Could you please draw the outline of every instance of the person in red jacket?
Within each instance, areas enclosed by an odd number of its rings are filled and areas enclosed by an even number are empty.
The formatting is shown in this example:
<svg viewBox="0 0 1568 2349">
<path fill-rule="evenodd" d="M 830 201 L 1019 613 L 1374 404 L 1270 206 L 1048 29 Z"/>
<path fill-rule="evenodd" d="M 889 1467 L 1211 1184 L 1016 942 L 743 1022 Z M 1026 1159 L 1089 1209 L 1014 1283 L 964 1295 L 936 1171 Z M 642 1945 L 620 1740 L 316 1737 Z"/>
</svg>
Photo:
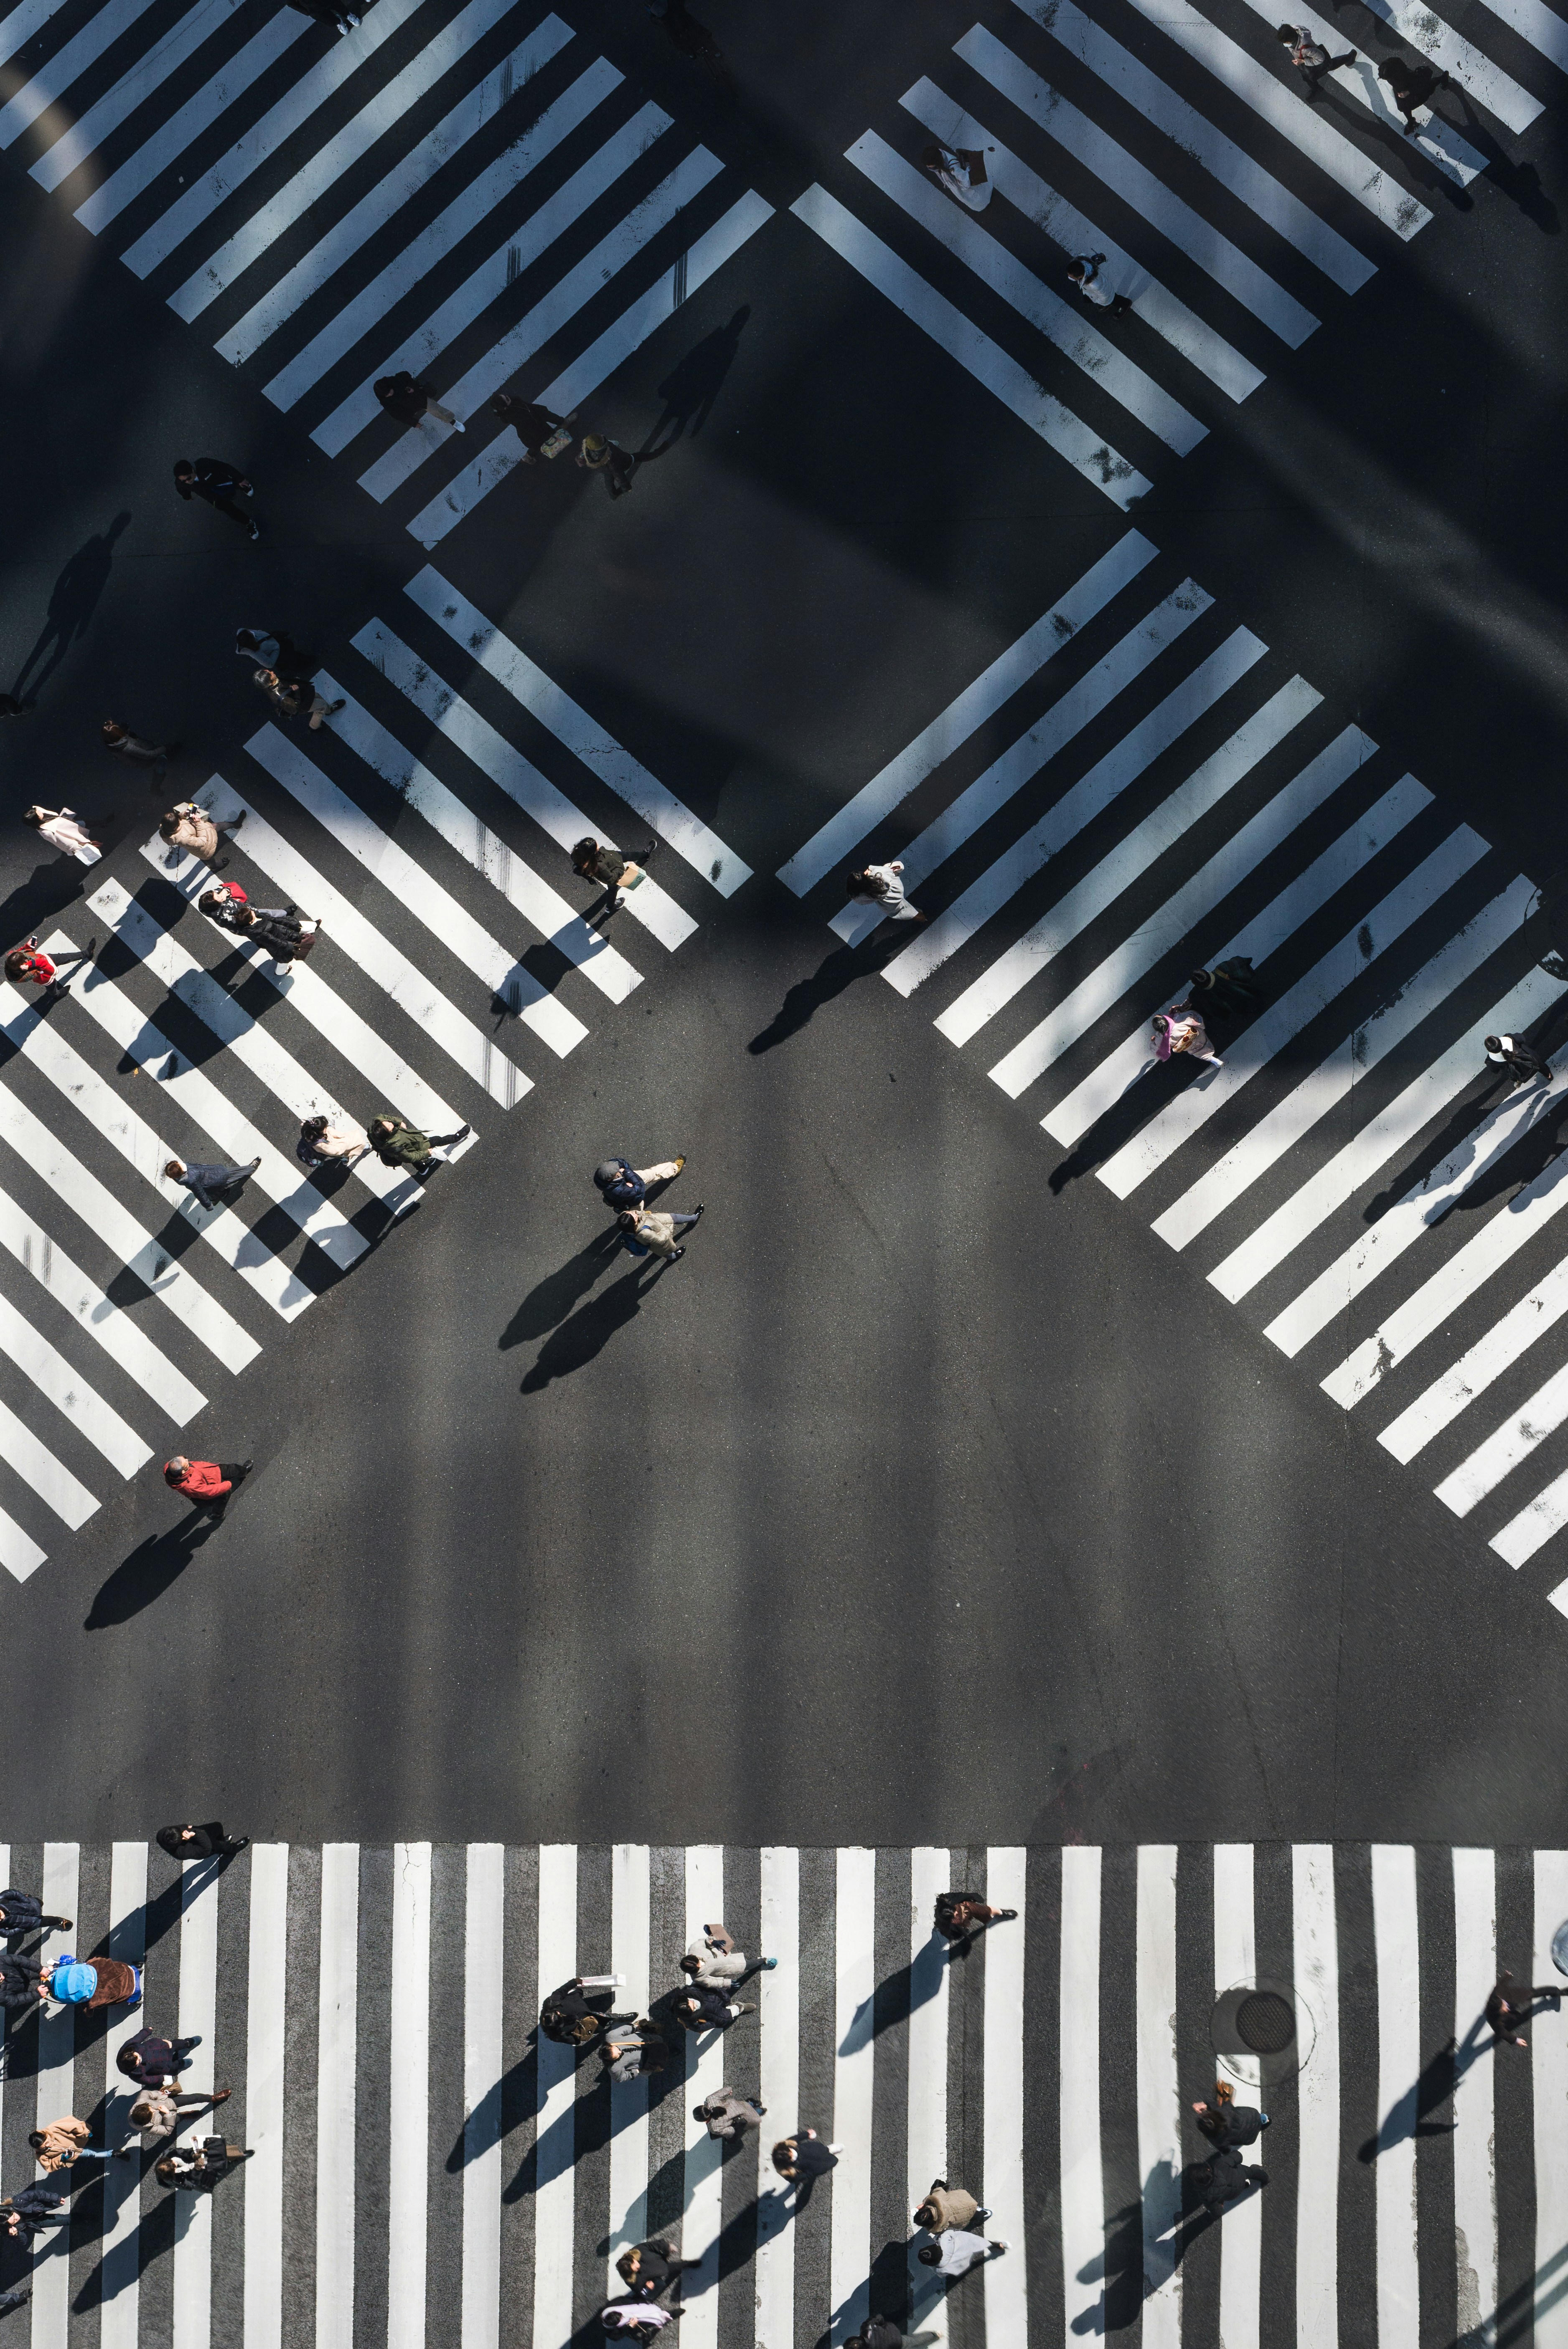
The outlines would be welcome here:
<svg viewBox="0 0 1568 2349">
<path fill-rule="evenodd" d="M 40 948 L 36 937 L 30 937 L 5 956 L 4 965 L 5 976 L 15 983 L 32 983 L 43 988 L 48 1000 L 56 1000 L 68 991 L 68 982 L 60 976 L 56 962 Z M 89 958 L 97 939 L 88 947 L 65 958 L 70 963 L 78 964 Z"/>
<path fill-rule="evenodd" d="M 192 1461 L 183 1455 L 174 1455 L 165 1464 L 163 1473 L 170 1487 L 185 1495 L 199 1508 L 210 1508 L 222 1504 L 249 1472 L 253 1463 L 247 1461 L 236 1464 Z"/>
</svg>

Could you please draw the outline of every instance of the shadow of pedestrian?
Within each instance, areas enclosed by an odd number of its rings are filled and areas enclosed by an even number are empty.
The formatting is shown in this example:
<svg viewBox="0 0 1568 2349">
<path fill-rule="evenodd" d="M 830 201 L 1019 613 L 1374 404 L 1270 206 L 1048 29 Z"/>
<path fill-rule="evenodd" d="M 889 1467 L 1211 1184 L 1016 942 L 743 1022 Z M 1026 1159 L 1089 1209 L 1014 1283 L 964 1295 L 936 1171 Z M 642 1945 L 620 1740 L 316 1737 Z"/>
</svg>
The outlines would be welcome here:
<svg viewBox="0 0 1568 2349">
<path fill-rule="evenodd" d="M 11 690 L 17 700 L 35 701 L 72 646 L 83 636 L 111 572 L 114 544 L 132 518 L 129 512 L 119 513 L 106 533 L 92 536 L 71 556 L 57 580 L 38 638 L 24 662 Z"/>
<path fill-rule="evenodd" d="M 728 88 L 730 80 L 727 66 L 712 33 L 690 15 L 683 0 L 668 0 L 662 19 L 667 36 L 681 54 L 705 63 L 721 85 Z"/>
<path fill-rule="evenodd" d="M 562 1323 L 582 1298 L 589 1292 L 619 1248 L 619 1234 L 613 1225 L 565 1264 L 537 1285 L 521 1303 L 497 1341 L 499 1350 L 508 1350 L 527 1340 L 545 1337 Z"/>
<path fill-rule="evenodd" d="M 526 1394 L 543 1391 L 553 1380 L 572 1374 L 593 1360 L 614 1335 L 638 1315 L 642 1300 L 665 1268 L 662 1259 L 649 1259 L 655 1268 L 655 1281 L 643 1281 L 644 1266 L 622 1278 L 609 1292 L 592 1300 L 556 1330 L 521 1381 L 520 1391 Z"/>
<path fill-rule="evenodd" d="M 222 1513 L 192 1511 L 188 1518 L 162 1533 L 149 1537 L 117 1567 L 97 1593 L 83 1625 L 85 1630 L 93 1630 L 126 1622 L 153 1602 L 171 1586 L 222 1522 Z"/>
<path fill-rule="evenodd" d="M 799 1033 L 810 1022 L 816 1011 L 845 991 L 857 978 L 875 973 L 882 966 L 881 956 L 865 957 L 855 947 L 845 946 L 830 953 L 813 974 L 791 986 L 770 1023 L 748 1042 L 748 1051 L 758 1056 Z"/>
<path fill-rule="evenodd" d="M 689 429 L 693 437 L 701 430 L 738 352 L 740 336 L 751 315 L 749 305 L 742 305 L 725 326 L 711 332 L 685 355 L 658 388 L 665 409 L 638 454 L 640 460 L 662 453 Z M 666 426 L 671 427 L 666 441 L 659 442 Z"/>
<path fill-rule="evenodd" d="M 1513 162 L 1477 113 L 1468 93 L 1456 81 L 1449 85 L 1448 94 L 1456 99 L 1462 113 L 1465 138 L 1487 159 L 1488 176 L 1507 198 L 1515 203 L 1525 217 L 1547 235 L 1561 233 L 1561 221 L 1555 206 L 1542 189 L 1539 172 L 1533 164 Z"/>
</svg>

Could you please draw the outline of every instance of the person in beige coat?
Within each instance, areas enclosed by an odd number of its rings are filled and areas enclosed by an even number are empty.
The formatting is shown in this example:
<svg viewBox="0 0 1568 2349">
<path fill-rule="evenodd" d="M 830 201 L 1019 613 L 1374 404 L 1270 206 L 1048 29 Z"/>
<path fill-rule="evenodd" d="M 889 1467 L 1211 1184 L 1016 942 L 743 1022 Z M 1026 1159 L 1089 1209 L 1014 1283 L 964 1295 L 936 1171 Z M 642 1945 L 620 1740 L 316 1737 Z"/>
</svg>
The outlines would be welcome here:
<svg viewBox="0 0 1568 2349">
<path fill-rule="evenodd" d="M 128 2117 L 128 2132 L 116 2152 L 119 2158 L 128 2157 L 143 2136 L 154 2143 L 172 2136 L 177 2127 L 230 2097 L 231 2090 L 224 2086 L 209 2095 L 204 2093 L 145 2087 L 134 2100 Z"/>
<path fill-rule="evenodd" d="M 644 1207 L 628 1208 L 618 1215 L 617 1222 L 629 1252 L 636 1256 L 655 1255 L 669 1262 L 678 1261 L 685 1252 L 684 1244 L 676 1244 L 676 1232 L 694 1225 L 705 1210 L 700 1203 L 693 1212 L 682 1215 L 650 1210 Z"/>
<path fill-rule="evenodd" d="M 726 1924 L 707 1924 L 678 1961 L 680 1970 L 697 1982 L 722 1985 L 744 1982 L 758 1970 L 771 1970 L 778 1964 L 775 1959 L 761 1958 L 748 1965 L 745 1953 L 736 1948 L 734 1938 Z"/>
<path fill-rule="evenodd" d="M 184 802 L 169 810 L 160 821 L 160 835 L 166 843 L 197 854 L 215 870 L 222 870 L 229 859 L 217 855 L 221 835 L 232 835 L 244 820 L 243 812 L 231 821 L 219 823 L 193 802 Z"/>
<path fill-rule="evenodd" d="M 81 2158 L 108 2159 L 110 2150 L 89 2146 L 88 2125 L 77 2116 L 69 2116 L 51 2121 L 29 2133 L 29 2143 L 41 2168 L 49 2175 L 68 2168 Z"/>
<path fill-rule="evenodd" d="M 54 810 L 36 804 L 24 811 L 23 821 L 38 831 L 51 844 L 88 866 L 100 860 L 104 843 L 87 831 L 70 807 Z"/>
<path fill-rule="evenodd" d="M 979 2205 L 975 2197 L 964 2189 L 952 2187 L 945 2179 L 934 2179 L 925 2198 L 913 2213 L 913 2225 L 937 2236 L 949 2229 L 966 2230 L 977 2220 L 988 2220 L 992 2214 L 989 2209 Z"/>
</svg>

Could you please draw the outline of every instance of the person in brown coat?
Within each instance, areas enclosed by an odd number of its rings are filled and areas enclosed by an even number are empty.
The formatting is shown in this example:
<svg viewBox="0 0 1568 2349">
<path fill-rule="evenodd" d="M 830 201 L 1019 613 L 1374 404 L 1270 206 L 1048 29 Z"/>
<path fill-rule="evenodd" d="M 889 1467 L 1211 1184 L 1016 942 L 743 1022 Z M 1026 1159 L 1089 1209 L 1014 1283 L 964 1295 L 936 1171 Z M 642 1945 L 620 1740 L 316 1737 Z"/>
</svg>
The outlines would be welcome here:
<svg viewBox="0 0 1568 2349">
<path fill-rule="evenodd" d="M 167 843 L 200 856 L 215 870 L 222 870 L 229 859 L 217 855 L 221 835 L 232 835 L 244 821 L 243 812 L 232 821 L 219 823 L 193 802 L 184 802 L 169 810 L 160 820 L 160 836 Z"/>
<path fill-rule="evenodd" d="M 949 2229 L 966 2230 L 977 2220 L 988 2220 L 992 2214 L 989 2209 L 979 2205 L 974 2196 L 962 2188 L 954 2188 L 944 2179 L 934 2179 L 925 2198 L 913 2212 L 913 2225 L 936 2235 Z"/>
<path fill-rule="evenodd" d="M 29 2133 L 28 2141 L 41 2168 L 50 2175 L 72 2166 L 79 2158 L 109 2159 L 110 2150 L 88 2145 L 88 2126 L 77 2116 L 69 2116 L 49 2122 Z"/>
</svg>

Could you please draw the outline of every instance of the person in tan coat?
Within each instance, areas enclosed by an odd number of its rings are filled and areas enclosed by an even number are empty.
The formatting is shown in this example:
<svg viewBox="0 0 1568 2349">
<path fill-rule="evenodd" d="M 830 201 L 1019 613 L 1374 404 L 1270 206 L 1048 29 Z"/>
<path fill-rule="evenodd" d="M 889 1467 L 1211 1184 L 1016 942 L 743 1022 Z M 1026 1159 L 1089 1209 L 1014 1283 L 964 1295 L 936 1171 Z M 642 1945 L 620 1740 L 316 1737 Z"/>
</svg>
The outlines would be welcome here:
<svg viewBox="0 0 1568 2349">
<path fill-rule="evenodd" d="M 679 1215 L 635 1207 L 621 1211 L 616 1219 L 629 1252 L 639 1257 L 655 1255 L 669 1262 L 678 1261 L 685 1254 L 685 1245 L 676 1243 L 676 1232 L 696 1224 L 704 1211 L 700 1202 L 693 1213 Z"/>
<path fill-rule="evenodd" d="M 209 2095 L 199 2092 L 150 2088 L 142 2090 L 130 2107 L 127 2135 L 115 2151 L 119 2158 L 128 2157 L 142 2136 L 154 2142 L 171 2137 L 179 2126 L 230 2097 L 231 2090 L 223 2086 Z"/>
<path fill-rule="evenodd" d="M 219 823 L 193 802 L 183 802 L 170 809 L 160 819 L 160 835 L 166 843 L 196 854 L 216 870 L 222 870 L 229 860 L 218 854 L 221 835 L 232 835 L 244 820 L 243 812 L 232 821 Z"/>
<path fill-rule="evenodd" d="M 29 2133 L 28 2141 L 41 2168 L 49 2175 L 68 2168 L 80 2158 L 109 2159 L 111 2151 L 88 2145 L 88 2126 L 77 2116 L 69 2116 L 51 2121 Z"/>
<path fill-rule="evenodd" d="M 945 2179 L 934 2180 L 925 2198 L 913 2213 L 913 2225 L 937 2236 L 948 2229 L 966 2230 L 977 2220 L 988 2220 L 992 2212 L 978 2204 L 975 2197 L 963 2188 L 952 2188 Z"/>
</svg>

